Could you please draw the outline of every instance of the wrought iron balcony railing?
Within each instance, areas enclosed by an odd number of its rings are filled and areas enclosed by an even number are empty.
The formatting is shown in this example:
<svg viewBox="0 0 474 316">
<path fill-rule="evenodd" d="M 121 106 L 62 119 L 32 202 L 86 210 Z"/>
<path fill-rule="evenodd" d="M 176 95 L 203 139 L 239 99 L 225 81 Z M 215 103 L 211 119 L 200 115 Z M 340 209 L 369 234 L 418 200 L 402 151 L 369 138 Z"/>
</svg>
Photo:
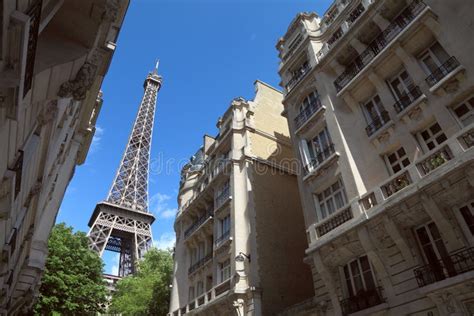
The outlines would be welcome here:
<svg viewBox="0 0 474 316">
<path fill-rule="evenodd" d="M 474 247 L 455 252 L 450 255 L 439 260 L 414 269 L 414 273 L 419 287 L 423 287 L 430 284 L 467 272 L 474 270 Z"/>
<path fill-rule="evenodd" d="M 325 147 L 322 151 L 317 154 L 315 158 L 311 159 L 310 163 L 305 166 L 305 169 L 306 173 L 309 173 L 325 161 L 333 154 L 335 153 L 334 144 L 329 144 L 329 145 Z"/>
<path fill-rule="evenodd" d="M 202 258 L 192 265 L 190 267 L 188 270 L 188 274 L 191 274 L 197 270 L 201 267 L 204 266 L 207 262 L 211 260 L 213 256 L 212 251 L 211 252 L 206 255 L 206 256 Z"/>
<path fill-rule="evenodd" d="M 380 116 L 373 119 L 373 120 L 366 128 L 367 135 L 370 137 L 372 135 L 383 126 L 390 121 L 390 117 L 387 111 L 386 112 L 385 110 L 381 112 Z"/>
<path fill-rule="evenodd" d="M 227 280 L 216 286 L 215 291 L 215 296 L 218 296 L 227 291 L 230 289 L 230 279 Z"/>
<path fill-rule="evenodd" d="M 382 295 L 382 287 L 376 287 L 376 288 L 359 292 L 357 295 L 348 298 L 341 301 L 341 306 L 343 315 L 348 315 L 383 303 L 386 301 Z"/>
<path fill-rule="evenodd" d="M 337 91 L 339 92 L 360 72 L 400 33 L 408 25 L 413 21 L 416 17 L 426 6 L 421 0 L 415 0 L 409 5 L 390 23 L 388 27 L 377 36 L 360 55 L 356 56 L 354 60 L 338 78 L 334 82 Z"/>
<path fill-rule="evenodd" d="M 213 214 L 213 210 L 208 210 L 205 214 L 200 217 L 187 228 L 184 233 L 184 237 L 187 238 L 203 224 L 207 219 L 212 218 Z"/>
<path fill-rule="evenodd" d="M 361 2 L 355 9 L 351 12 L 346 21 L 348 22 L 349 26 L 356 21 L 365 10 L 365 8 Z"/>
<path fill-rule="evenodd" d="M 318 237 L 321 237 L 337 227 L 348 221 L 353 218 L 353 214 L 351 208 L 352 207 L 347 207 L 347 208 L 340 211 L 329 219 L 316 227 L 316 230 Z"/>
<path fill-rule="evenodd" d="M 422 93 L 419 87 L 415 86 L 410 89 L 403 95 L 399 98 L 399 100 L 393 105 L 398 114 L 408 107 L 415 101 L 419 98 L 421 97 Z"/>
<path fill-rule="evenodd" d="M 310 72 L 311 68 L 312 67 L 308 64 L 310 63 L 305 63 L 294 75 L 289 81 L 287 85 L 286 84 L 286 88 L 288 92 L 298 83 Z"/>
<path fill-rule="evenodd" d="M 446 76 L 460 65 L 460 64 L 457 59 L 453 56 L 452 56 L 445 62 L 439 67 L 435 70 L 425 79 L 429 86 L 431 87 L 438 83 L 440 81 Z"/>
<path fill-rule="evenodd" d="M 215 209 L 217 209 L 223 205 L 230 197 L 230 186 L 227 186 L 216 196 L 215 201 Z"/>
<path fill-rule="evenodd" d="M 227 231 L 221 234 L 222 235 L 218 237 L 215 241 L 216 248 L 230 237 L 230 230 Z"/>
<path fill-rule="evenodd" d="M 295 121 L 296 129 L 299 129 L 313 114 L 319 110 L 322 106 L 320 99 L 315 99 L 307 106 L 296 116 Z"/>
</svg>

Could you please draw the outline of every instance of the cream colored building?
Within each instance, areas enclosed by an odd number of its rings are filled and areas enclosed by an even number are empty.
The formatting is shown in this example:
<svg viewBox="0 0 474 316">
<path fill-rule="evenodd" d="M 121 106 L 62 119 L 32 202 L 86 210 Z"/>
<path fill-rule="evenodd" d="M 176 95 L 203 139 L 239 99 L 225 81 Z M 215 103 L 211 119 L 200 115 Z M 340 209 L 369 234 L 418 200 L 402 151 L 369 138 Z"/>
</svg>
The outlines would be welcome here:
<svg viewBox="0 0 474 316">
<path fill-rule="evenodd" d="M 175 222 L 176 240 L 174 273 L 170 309 L 170 315 L 272 315 L 312 295 L 311 272 L 303 260 L 306 243 L 303 220 L 297 186 L 296 172 L 286 119 L 282 115 L 282 93 L 260 81 L 255 82 L 255 100 L 236 98 L 218 122 L 219 134 L 215 137 L 205 135 L 203 145 L 183 169 L 178 200 L 179 210 Z"/>
<path fill-rule="evenodd" d="M 102 104 L 100 87 L 112 58 L 118 33 L 128 6 L 128 1 L 112 0 L 61 1 L 57 0 L 16 0 L 1 2 L 0 7 L 0 176 L 0 315 L 14 315 L 25 313 L 32 305 L 37 294 L 47 254 L 47 241 L 65 191 L 76 166 L 84 162 L 95 131 L 95 123 Z"/>
<path fill-rule="evenodd" d="M 474 5 L 470 0 L 360 0 L 338 0 L 333 3 L 321 19 L 316 13 L 301 13 L 291 23 L 287 32 L 277 45 L 281 60 L 279 70 L 285 90 L 284 113 L 288 120 L 295 153 L 304 167 L 298 177 L 308 239 L 307 260 L 313 272 L 314 297 L 286 311 L 283 315 L 472 315 L 474 311 L 474 124 L 474 40 Z"/>
</svg>

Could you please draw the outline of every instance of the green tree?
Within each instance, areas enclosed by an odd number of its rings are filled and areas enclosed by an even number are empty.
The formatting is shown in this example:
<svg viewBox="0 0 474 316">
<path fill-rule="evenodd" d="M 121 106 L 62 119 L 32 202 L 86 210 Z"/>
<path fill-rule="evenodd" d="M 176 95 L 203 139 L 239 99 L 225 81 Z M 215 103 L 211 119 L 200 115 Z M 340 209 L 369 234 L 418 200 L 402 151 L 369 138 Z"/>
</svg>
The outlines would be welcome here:
<svg viewBox="0 0 474 316">
<path fill-rule="evenodd" d="M 101 258 L 94 252 L 88 249 L 88 238 L 84 232 L 73 232 L 72 227 L 67 227 L 63 222 L 53 227 L 48 243 L 49 254 L 46 263 L 45 273 L 43 277 L 38 300 L 34 308 L 35 314 L 40 315 L 64 314 L 65 315 L 89 315 L 101 311 L 100 305 L 106 302 L 106 295 L 107 291 L 102 277 L 103 265 Z"/>
<path fill-rule="evenodd" d="M 134 275 L 123 278 L 117 284 L 116 290 L 113 294 L 111 305 L 109 311 L 111 313 L 136 316 L 141 315 L 166 315 L 168 311 L 170 298 L 169 284 L 171 283 L 173 261 L 171 251 L 152 248 L 145 255 L 138 265 L 138 272 Z"/>
</svg>

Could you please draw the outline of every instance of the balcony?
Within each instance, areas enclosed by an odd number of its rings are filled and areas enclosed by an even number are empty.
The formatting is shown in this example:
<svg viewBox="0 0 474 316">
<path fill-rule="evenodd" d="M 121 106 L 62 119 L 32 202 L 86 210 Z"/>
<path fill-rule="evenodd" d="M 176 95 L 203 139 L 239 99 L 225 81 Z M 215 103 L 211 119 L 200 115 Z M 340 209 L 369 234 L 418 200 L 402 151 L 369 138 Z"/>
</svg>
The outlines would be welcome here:
<svg viewBox="0 0 474 316">
<path fill-rule="evenodd" d="M 406 109 L 422 96 L 423 94 L 418 86 L 415 86 L 412 88 L 399 98 L 399 99 L 394 105 L 394 107 L 397 113 L 400 113 Z"/>
<path fill-rule="evenodd" d="M 311 67 L 308 62 L 307 62 L 303 64 L 302 67 L 297 70 L 293 76 L 289 81 L 286 86 L 287 92 L 289 92 L 310 72 L 311 68 Z"/>
<path fill-rule="evenodd" d="M 442 80 L 444 78 L 453 71 L 460 66 L 460 64 L 457 59 L 453 56 L 454 57 L 451 57 L 444 63 L 441 66 L 435 70 L 425 79 L 427 83 L 430 87 L 432 87 Z"/>
<path fill-rule="evenodd" d="M 361 15 L 365 10 L 365 8 L 363 4 L 361 2 L 350 14 L 348 18 L 346 20 L 348 24 L 348 26 L 352 25 Z"/>
<path fill-rule="evenodd" d="M 211 261 L 213 257 L 212 250 L 211 252 L 207 254 L 207 255 L 196 262 L 197 263 L 192 264 L 188 270 L 188 275 L 190 275 L 196 271 L 200 268 L 204 266 L 207 262 Z"/>
<path fill-rule="evenodd" d="M 354 62 L 349 65 L 346 69 L 334 82 L 337 92 L 339 92 L 351 81 L 386 47 L 393 41 L 398 34 L 407 27 L 426 6 L 421 0 L 415 0 L 400 13 L 390 24 L 390 25 L 375 38 L 362 53 L 354 58 Z"/>
<path fill-rule="evenodd" d="M 370 137 L 371 136 L 377 131 L 390 121 L 390 117 L 387 111 L 385 110 L 381 112 L 380 116 L 377 117 L 373 119 L 373 120 L 366 128 L 367 135 Z"/>
<path fill-rule="evenodd" d="M 328 49 L 330 49 L 343 35 L 344 34 L 341 28 L 338 28 L 328 40 L 327 42 L 328 46 Z"/>
<path fill-rule="evenodd" d="M 216 249 L 223 245 L 226 241 L 230 240 L 230 230 L 229 230 L 225 232 L 215 240 L 215 249 Z"/>
<path fill-rule="evenodd" d="M 216 196 L 215 201 L 215 210 L 217 210 L 222 206 L 229 200 L 230 196 L 230 186 L 227 186 Z"/>
<path fill-rule="evenodd" d="M 218 296 L 229 290 L 230 290 L 230 279 L 227 280 L 221 283 L 215 287 L 215 296 Z"/>
<path fill-rule="evenodd" d="M 425 158 L 417 164 L 418 169 L 423 176 L 426 175 L 439 167 L 453 158 L 453 155 L 449 147 L 447 145 L 437 150 Z"/>
<path fill-rule="evenodd" d="M 466 149 L 470 148 L 474 146 L 474 128 L 470 129 L 472 130 L 469 130 L 461 135 L 460 134 L 459 140 L 462 144 L 465 149 Z"/>
<path fill-rule="evenodd" d="M 382 295 L 382 287 L 377 287 L 374 289 L 361 291 L 354 296 L 340 301 L 343 315 L 348 315 L 360 311 L 385 303 L 385 299 Z"/>
<path fill-rule="evenodd" d="M 419 287 L 423 287 L 467 272 L 474 270 L 474 247 L 455 252 L 450 255 L 432 263 L 414 269 L 414 273 Z"/>
<path fill-rule="evenodd" d="M 322 223 L 318 224 L 315 228 L 318 238 L 319 238 L 328 233 L 339 226 L 353 218 L 353 214 L 350 206 L 346 208 L 342 209 L 334 213 L 328 218 L 322 221 Z"/>
<path fill-rule="evenodd" d="M 322 163 L 329 159 L 335 152 L 334 144 L 329 144 L 331 145 L 326 146 L 322 151 L 317 154 L 315 158 L 312 158 L 310 162 L 305 166 L 305 170 L 307 174 L 313 171 L 319 167 Z"/>
<path fill-rule="evenodd" d="M 381 188 L 383 194 L 386 199 L 409 185 L 412 184 L 412 180 L 408 172 L 406 171 L 389 180 L 386 184 L 382 185 Z"/>
<path fill-rule="evenodd" d="M 187 228 L 184 233 L 184 238 L 186 239 L 190 236 L 209 219 L 211 219 L 213 216 L 214 215 L 213 210 L 208 210 L 205 214 L 200 217 Z"/>
<path fill-rule="evenodd" d="M 312 116 L 315 113 L 320 109 L 322 108 L 322 105 L 320 100 L 319 99 L 315 99 L 307 106 L 296 116 L 294 120 L 296 129 L 298 129 L 304 125 Z"/>
<path fill-rule="evenodd" d="M 293 55 L 293 54 L 302 42 L 303 41 L 303 37 L 302 35 L 298 35 L 298 36 L 289 46 L 286 54 L 282 56 L 282 61 L 285 62 L 287 61 L 289 57 Z"/>
</svg>

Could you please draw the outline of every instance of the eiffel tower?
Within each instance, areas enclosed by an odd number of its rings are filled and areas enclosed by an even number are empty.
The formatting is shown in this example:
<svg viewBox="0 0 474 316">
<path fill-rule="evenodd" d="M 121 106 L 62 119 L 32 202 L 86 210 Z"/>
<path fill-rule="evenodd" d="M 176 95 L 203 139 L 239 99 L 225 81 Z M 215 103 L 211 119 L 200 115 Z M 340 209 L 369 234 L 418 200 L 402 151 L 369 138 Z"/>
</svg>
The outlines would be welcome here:
<svg viewBox="0 0 474 316">
<path fill-rule="evenodd" d="M 136 269 L 136 263 L 152 245 L 152 238 L 151 225 L 155 219 L 148 209 L 148 177 L 151 142 L 157 94 L 162 84 L 162 77 L 158 75 L 158 61 L 154 70 L 147 75 L 144 84 L 144 93 L 134 125 L 125 151 L 113 183 L 106 200 L 97 204 L 88 224 L 90 228 L 88 235 L 90 248 L 102 256 L 104 251 L 107 250 L 120 253 L 118 276 L 123 277 L 134 273 Z"/>
</svg>

